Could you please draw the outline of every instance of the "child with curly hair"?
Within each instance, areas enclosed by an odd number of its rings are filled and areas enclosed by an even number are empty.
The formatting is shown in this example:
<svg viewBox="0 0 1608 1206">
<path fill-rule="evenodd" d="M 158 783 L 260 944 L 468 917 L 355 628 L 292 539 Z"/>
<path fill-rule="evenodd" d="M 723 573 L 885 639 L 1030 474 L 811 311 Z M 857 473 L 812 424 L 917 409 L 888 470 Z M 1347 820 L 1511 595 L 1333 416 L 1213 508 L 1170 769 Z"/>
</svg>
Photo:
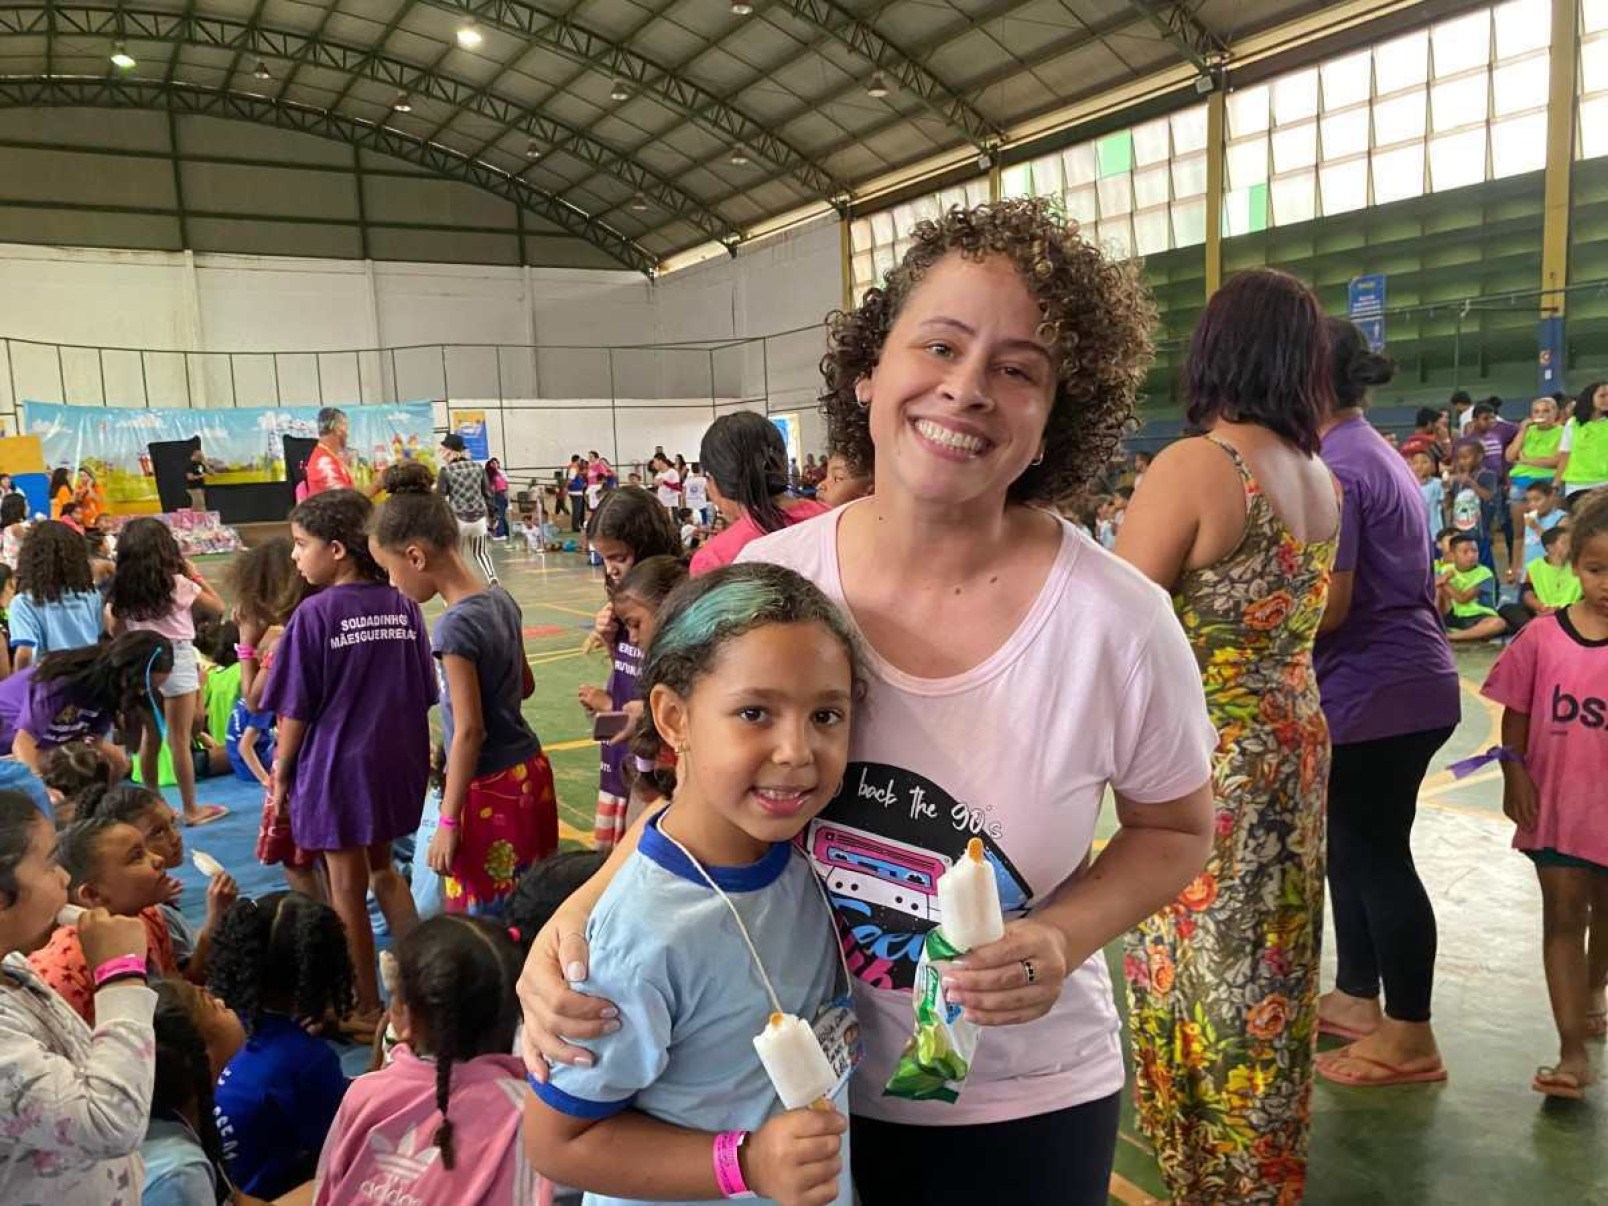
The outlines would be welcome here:
<svg viewBox="0 0 1608 1206">
<path fill-rule="evenodd" d="M 158 755 L 162 740 L 166 739 L 182 802 L 184 824 L 191 827 L 212 823 L 228 813 L 222 805 L 199 806 L 196 801 L 196 769 L 191 747 L 200 690 L 199 665 L 195 645 L 195 609 L 216 617 L 224 612 L 224 603 L 195 567 L 184 558 L 170 529 L 160 519 L 141 517 L 124 526 L 116 567 L 108 595 L 107 609 L 117 630 L 155 632 L 173 643 L 173 668 L 161 687 L 163 724 L 147 727 L 140 739 L 140 778 L 150 786 L 159 783 Z"/>
<path fill-rule="evenodd" d="M 92 909 L 77 921 L 77 940 L 93 975 L 95 1026 L 91 1026 L 37 975 L 26 958 L 52 935 L 59 911 L 68 903 L 68 878 L 55 856 L 57 833 L 49 818 L 21 793 L 0 790 L 0 1074 L 0 1099 L 6 1103 L 6 1123 L 0 1127 L 0 1200 L 11 1202 L 93 1203 L 97 1206 L 138 1206 L 140 1195 L 137 1147 L 145 1131 L 153 1082 L 152 1015 L 156 996 L 147 985 L 144 965 L 148 934 L 139 919 Z"/>
<path fill-rule="evenodd" d="M 30 529 L 23 540 L 17 563 L 18 593 L 10 608 L 11 644 L 14 670 L 20 670 L 47 653 L 94 645 L 100 638 L 103 626 L 102 599 L 95 586 L 87 547 L 81 535 L 59 521 L 45 521 Z"/>
<path fill-rule="evenodd" d="M 357 1006 L 364 1024 L 377 1022 L 380 1011 L 373 938 L 365 900 L 371 888 L 393 935 L 400 938 L 418 922 L 409 887 L 392 865 L 391 841 L 418 829 L 429 772 L 430 744 L 428 712 L 437 700 L 435 668 L 424 618 L 417 604 L 390 585 L 369 550 L 367 528 L 373 508 L 367 498 L 353 490 L 331 490 L 310 496 L 290 516 L 296 565 L 303 578 L 321 590 L 297 607 L 280 642 L 261 706 L 277 715 L 278 749 L 271 800 L 276 817 L 288 816 L 294 844 L 322 855 L 332 903 L 346 927 L 357 978 Z"/>
<path fill-rule="evenodd" d="M 369 535 L 370 548 L 394 586 L 418 605 L 440 596 L 448 606 L 435 625 L 432 643 L 446 689 L 441 701 L 447 774 L 436 827 L 426 855 L 431 869 L 445 878 L 445 904 L 449 912 L 499 914 L 519 875 L 532 863 L 556 851 L 558 842 L 557 803 L 552 769 L 520 707 L 535 686 L 524 652 L 522 616 L 518 604 L 494 581 L 487 585 L 468 567 L 461 550 L 458 521 L 446 500 L 432 491 L 429 468 L 412 462 L 387 470 L 384 481 L 390 498 L 377 509 Z"/>
<path fill-rule="evenodd" d="M 388 1066 L 354 1080 L 340 1107 L 317 1166 L 315 1202 L 337 1204 L 373 1197 L 388 1201 L 450 1202 L 457 1206 L 547 1206 L 553 1190 L 527 1162 L 520 1137 L 522 1103 L 526 1095 L 524 1063 L 512 1051 L 520 1012 L 514 990 L 521 966 L 521 951 L 505 929 L 483 918 L 443 915 L 423 923 L 398 945 L 399 982 L 390 1009 L 400 1041 Z"/>
<path fill-rule="evenodd" d="M 238 900 L 224 915 L 216 934 L 209 975 L 209 989 L 240 1015 L 249 1033 L 244 1046 L 225 1066 L 216 1089 L 217 1118 L 231 1177 L 244 1193 L 274 1198 L 309 1179 L 347 1086 L 337 1055 L 327 1043 L 309 1033 L 304 1023 L 346 1015 L 352 1007 L 354 974 L 341 921 L 329 906 L 292 891 Z"/>
</svg>

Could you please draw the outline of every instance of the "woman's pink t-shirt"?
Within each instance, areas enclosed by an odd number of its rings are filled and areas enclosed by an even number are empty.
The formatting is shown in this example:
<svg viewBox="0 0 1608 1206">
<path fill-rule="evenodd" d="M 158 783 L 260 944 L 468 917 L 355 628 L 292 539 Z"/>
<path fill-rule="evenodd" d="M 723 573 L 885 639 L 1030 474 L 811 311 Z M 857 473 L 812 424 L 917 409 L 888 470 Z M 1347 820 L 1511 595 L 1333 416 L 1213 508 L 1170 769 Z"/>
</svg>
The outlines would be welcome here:
<svg viewBox="0 0 1608 1206">
<path fill-rule="evenodd" d="M 696 577 L 732 563 L 745 546 L 766 534 L 750 516 L 746 516 L 710 539 L 693 556 L 690 567 L 691 576 Z M 802 499 L 782 508 L 789 527 L 826 513 L 832 508 L 816 500 Z"/>
<path fill-rule="evenodd" d="M 436 1064 L 417 1057 L 405 1043 L 396 1047 L 390 1066 L 355 1079 L 347 1091 L 323 1147 L 315 1178 L 315 1202 L 321 1204 L 372 1202 L 451 1203 L 455 1206 L 548 1206 L 552 1187 L 531 1168 L 525 1157 L 520 1132 L 522 1108 L 527 1093 L 524 1064 L 514 1055 L 491 1054 L 452 1065 L 449 1110 L 453 1125 L 454 1169 L 445 1169 L 434 1139 L 443 1117 L 436 1106 Z"/>
<path fill-rule="evenodd" d="M 1500 656 L 1481 690 L 1486 697 L 1530 718 L 1526 762 L 1538 789 L 1539 810 L 1536 828 L 1515 832 L 1514 847 L 1524 850 L 1550 849 L 1608 867 L 1608 812 L 1603 785 L 1608 782 L 1608 640 L 1587 640 L 1574 629 L 1566 609 L 1530 622 Z"/>
</svg>

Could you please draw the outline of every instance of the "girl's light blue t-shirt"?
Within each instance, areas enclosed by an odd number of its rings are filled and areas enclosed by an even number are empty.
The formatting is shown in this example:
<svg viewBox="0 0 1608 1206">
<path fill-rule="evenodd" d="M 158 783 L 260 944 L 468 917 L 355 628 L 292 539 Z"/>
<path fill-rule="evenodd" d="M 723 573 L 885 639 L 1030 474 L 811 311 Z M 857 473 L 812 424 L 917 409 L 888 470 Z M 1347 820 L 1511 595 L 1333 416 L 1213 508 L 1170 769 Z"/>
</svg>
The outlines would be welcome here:
<svg viewBox="0 0 1608 1206">
<path fill-rule="evenodd" d="M 621 1031 L 588 1044 L 596 1059 L 591 1068 L 554 1065 L 549 1084 L 531 1083 L 546 1105 L 577 1118 L 604 1119 L 629 1107 L 679 1126 L 702 1131 L 754 1130 L 783 1109 L 751 1043 L 766 1024 L 772 1006 L 730 910 L 677 847 L 661 833 L 654 817 L 644 829 L 637 852 L 615 876 L 589 921 L 590 975 L 581 990 L 610 999 L 620 1011 Z M 784 1008 L 811 1022 L 839 990 L 841 959 L 834 928 L 807 860 L 787 844 L 776 844 L 757 864 L 707 869 L 735 905 Z M 848 1135 L 844 1134 L 838 1203 L 850 1204 Z M 635 1201 L 587 1193 L 585 1206 L 636 1206 Z M 833 1101 L 846 1116 L 848 1108 L 846 1082 Z"/>
<path fill-rule="evenodd" d="M 34 649 L 36 659 L 47 653 L 80 648 L 96 644 L 102 632 L 104 602 L 99 592 L 69 593 L 52 602 L 39 602 L 26 593 L 17 593 L 9 609 L 11 647 L 28 646 Z"/>
</svg>

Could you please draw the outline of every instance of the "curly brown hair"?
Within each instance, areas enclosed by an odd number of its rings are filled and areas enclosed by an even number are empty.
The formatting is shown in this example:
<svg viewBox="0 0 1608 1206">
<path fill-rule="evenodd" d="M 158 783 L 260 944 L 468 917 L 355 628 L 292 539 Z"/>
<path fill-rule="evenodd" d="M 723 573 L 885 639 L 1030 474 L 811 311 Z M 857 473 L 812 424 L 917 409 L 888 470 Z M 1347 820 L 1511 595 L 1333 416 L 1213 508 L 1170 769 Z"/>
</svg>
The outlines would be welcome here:
<svg viewBox="0 0 1608 1206">
<path fill-rule="evenodd" d="M 1014 481 L 1007 495 L 1012 502 L 1053 502 L 1080 494 L 1107 464 L 1131 420 L 1137 393 L 1151 359 L 1155 309 L 1136 263 L 1110 260 L 1082 237 L 1077 223 L 1066 218 L 1058 203 L 1042 198 L 1023 198 L 950 211 L 937 220 L 917 224 L 910 249 L 882 287 L 867 290 L 855 311 L 829 315 L 829 351 L 820 364 L 825 386 L 818 400 L 828 425 L 829 449 L 862 473 L 875 465 L 867 411 L 855 398 L 855 385 L 877 365 L 886 338 L 904 304 L 930 268 L 953 251 L 975 260 L 998 254 L 1010 259 L 1037 302 L 1045 323 L 1040 333 L 1053 339 L 1056 379 L 1053 405 L 1044 432 L 1044 458 Z"/>
</svg>

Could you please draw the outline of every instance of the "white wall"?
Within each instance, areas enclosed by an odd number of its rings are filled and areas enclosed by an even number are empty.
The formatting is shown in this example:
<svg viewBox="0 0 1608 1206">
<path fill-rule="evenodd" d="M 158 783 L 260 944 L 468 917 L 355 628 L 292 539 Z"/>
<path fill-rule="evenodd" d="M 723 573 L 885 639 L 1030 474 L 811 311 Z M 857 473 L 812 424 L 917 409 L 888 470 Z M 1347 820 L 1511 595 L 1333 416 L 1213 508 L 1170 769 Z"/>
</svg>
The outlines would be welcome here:
<svg viewBox="0 0 1608 1206">
<path fill-rule="evenodd" d="M 15 403 L 28 399 L 93 404 L 216 407 L 353 402 L 446 397 L 449 382 L 454 405 L 472 407 L 475 399 L 509 399 L 508 432 L 495 422 L 492 446 L 508 465 L 560 464 L 571 451 L 614 447 L 629 461 L 659 443 L 695 457 L 698 436 L 714 411 L 745 403 L 771 411 L 799 411 L 807 444 L 819 446 L 821 434 L 812 396 L 824 343 L 817 324 L 840 301 L 839 236 L 836 220 L 828 219 L 653 282 L 626 272 L 133 251 L 0 244 L 0 336 L 12 340 L 0 366 L 0 418 L 14 431 Z M 724 349 L 710 343 L 759 336 L 778 337 Z M 612 396 L 632 400 L 612 414 L 599 400 Z"/>
</svg>

